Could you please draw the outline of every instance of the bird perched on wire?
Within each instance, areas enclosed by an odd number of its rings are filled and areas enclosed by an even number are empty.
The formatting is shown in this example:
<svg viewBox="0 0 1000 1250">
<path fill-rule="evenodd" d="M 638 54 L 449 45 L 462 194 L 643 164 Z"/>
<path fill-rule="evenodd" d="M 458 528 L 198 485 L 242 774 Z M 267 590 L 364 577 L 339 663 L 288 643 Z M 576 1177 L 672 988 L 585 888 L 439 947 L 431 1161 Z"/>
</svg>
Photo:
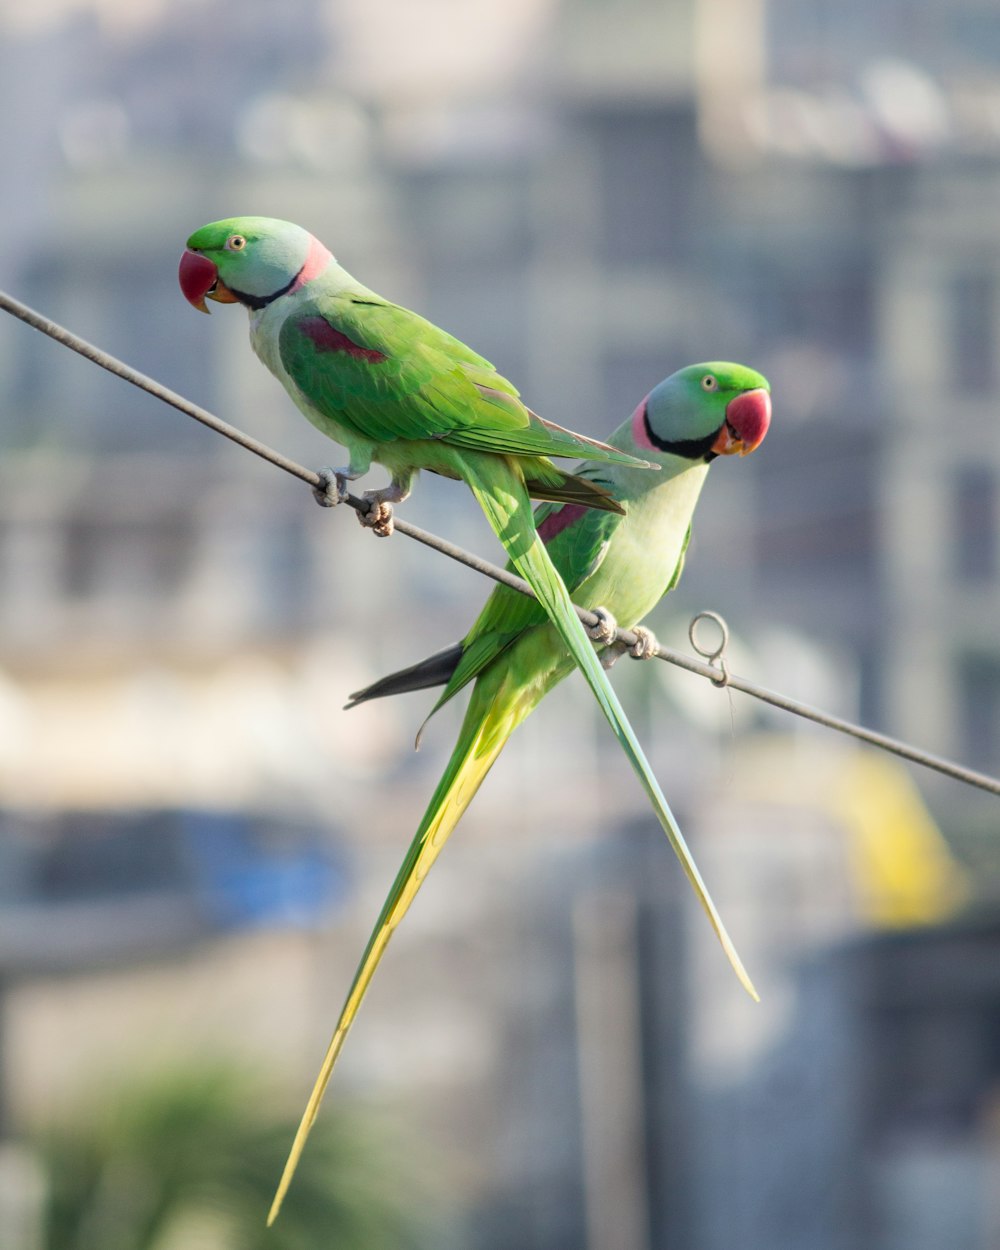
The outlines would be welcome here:
<svg viewBox="0 0 1000 1250">
<path fill-rule="evenodd" d="M 654 458 L 663 469 L 657 476 L 625 464 L 592 460 L 576 470 L 577 475 L 605 489 L 622 508 L 617 512 L 591 510 L 574 503 L 541 505 L 536 514 L 538 534 L 577 605 L 601 611 L 597 639 L 607 668 L 622 649 L 611 641 L 617 621 L 639 634 L 635 655 L 654 655 L 656 639 L 638 623 L 680 579 L 695 506 L 712 460 L 719 455 L 753 452 L 767 433 L 771 409 L 768 383 L 758 372 L 732 363 L 709 363 L 684 368 L 659 384 L 608 441 L 621 450 Z M 445 684 L 432 714 L 470 683 L 475 683 L 458 740 L 382 909 L 357 970 L 296 1137 L 269 1218 L 273 1220 L 283 1200 L 337 1058 L 387 944 L 443 846 L 514 729 L 573 667 L 573 658 L 538 602 L 498 585 L 469 633 L 460 643 L 351 695 L 350 707 L 373 698 Z M 756 997 L 675 823 L 667 831 L 687 874 L 748 991 Z"/>
<path fill-rule="evenodd" d="M 346 272 L 322 243 L 300 226 L 270 218 L 238 217 L 208 224 L 190 235 L 178 269 L 182 293 L 195 307 L 207 312 L 206 298 L 247 307 L 252 347 L 312 423 L 349 450 L 350 464 L 332 473 L 335 489 L 328 502 L 337 502 L 350 482 L 377 461 L 391 470 L 391 486 L 367 492 L 369 522 L 381 535 L 391 532 L 391 505 L 405 498 L 419 468 L 467 481 L 516 569 L 532 588 L 591 689 L 666 828 L 674 821 L 637 739 L 534 526 L 530 497 L 619 512 L 621 507 L 598 481 L 557 468 L 549 457 L 586 457 L 653 473 L 657 467 L 651 460 L 586 438 L 542 420 L 522 403 L 514 386 L 472 349 L 416 314 L 376 295 Z"/>
</svg>

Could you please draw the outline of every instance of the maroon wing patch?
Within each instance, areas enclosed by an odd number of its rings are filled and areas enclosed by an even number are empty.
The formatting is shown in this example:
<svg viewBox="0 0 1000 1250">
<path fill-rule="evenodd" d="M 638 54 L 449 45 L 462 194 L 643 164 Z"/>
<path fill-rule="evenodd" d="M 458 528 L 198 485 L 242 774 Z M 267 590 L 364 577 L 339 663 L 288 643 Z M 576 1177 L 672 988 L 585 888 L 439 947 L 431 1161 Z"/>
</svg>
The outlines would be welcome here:
<svg viewBox="0 0 1000 1250">
<path fill-rule="evenodd" d="M 334 327 L 323 316 L 316 315 L 303 318 L 297 323 L 297 328 L 303 332 L 321 351 L 344 352 L 353 357 L 374 363 L 386 360 L 387 356 L 378 350 L 365 348 L 352 340 L 345 334 Z"/>
<path fill-rule="evenodd" d="M 562 506 L 548 515 L 537 528 L 538 534 L 546 544 L 558 534 L 579 520 L 589 509 L 581 504 L 569 503 Z"/>
</svg>

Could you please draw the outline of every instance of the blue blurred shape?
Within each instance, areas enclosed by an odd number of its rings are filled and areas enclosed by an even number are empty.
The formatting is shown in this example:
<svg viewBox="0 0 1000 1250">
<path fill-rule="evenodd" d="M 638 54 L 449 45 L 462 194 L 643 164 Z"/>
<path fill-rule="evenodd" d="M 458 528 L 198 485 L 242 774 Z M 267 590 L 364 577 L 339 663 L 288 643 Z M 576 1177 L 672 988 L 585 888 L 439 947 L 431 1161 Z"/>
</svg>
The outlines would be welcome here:
<svg viewBox="0 0 1000 1250">
<path fill-rule="evenodd" d="M 240 813 L 191 810 L 178 812 L 180 838 L 192 869 L 192 880 L 208 920 L 220 930 L 275 925 L 310 928 L 323 924 L 332 906 L 344 896 L 346 880 L 343 858 L 334 852 L 320 830 L 311 825 L 290 825 Z"/>
<path fill-rule="evenodd" d="M 347 858 L 332 842 L 330 831 L 321 824 L 283 816 L 188 809 L 151 809 L 45 813 L 0 811 L 0 977 L 39 975 L 126 964 L 167 956 L 223 933 L 273 926 L 306 929 L 322 926 L 348 890 Z"/>
</svg>

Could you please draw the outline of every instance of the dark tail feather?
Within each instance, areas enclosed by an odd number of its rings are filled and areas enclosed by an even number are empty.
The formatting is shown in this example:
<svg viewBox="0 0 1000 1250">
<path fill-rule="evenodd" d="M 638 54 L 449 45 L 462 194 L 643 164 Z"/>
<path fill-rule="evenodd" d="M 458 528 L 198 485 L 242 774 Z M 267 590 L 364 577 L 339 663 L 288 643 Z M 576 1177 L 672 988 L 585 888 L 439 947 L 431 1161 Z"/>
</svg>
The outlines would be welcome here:
<svg viewBox="0 0 1000 1250">
<path fill-rule="evenodd" d="M 462 643 L 457 643 L 409 667 L 389 675 L 350 695 L 345 708 L 352 708 L 368 700 L 435 687 L 447 683 L 457 667 L 463 652 Z"/>
<path fill-rule="evenodd" d="M 625 510 L 607 488 L 585 478 L 567 473 L 561 473 L 561 480 L 526 476 L 525 483 L 529 496 L 537 500 L 577 504 L 585 507 L 625 514 Z"/>
</svg>

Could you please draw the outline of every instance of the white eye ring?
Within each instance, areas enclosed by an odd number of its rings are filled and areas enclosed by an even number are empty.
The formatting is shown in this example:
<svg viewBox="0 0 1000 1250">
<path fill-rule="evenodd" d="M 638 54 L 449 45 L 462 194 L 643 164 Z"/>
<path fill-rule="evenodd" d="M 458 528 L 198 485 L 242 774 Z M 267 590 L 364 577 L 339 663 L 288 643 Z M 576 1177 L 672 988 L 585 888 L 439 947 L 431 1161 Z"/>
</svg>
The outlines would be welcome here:
<svg viewBox="0 0 1000 1250">
<path fill-rule="evenodd" d="M 238 234 L 234 234 L 227 239 L 225 246 L 227 250 L 240 251 L 244 249 L 247 241 L 245 237 Z"/>
<path fill-rule="evenodd" d="M 711 392 L 718 389 L 718 381 L 714 374 L 705 374 L 701 380 L 701 387 L 707 392 Z"/>
</svg>

